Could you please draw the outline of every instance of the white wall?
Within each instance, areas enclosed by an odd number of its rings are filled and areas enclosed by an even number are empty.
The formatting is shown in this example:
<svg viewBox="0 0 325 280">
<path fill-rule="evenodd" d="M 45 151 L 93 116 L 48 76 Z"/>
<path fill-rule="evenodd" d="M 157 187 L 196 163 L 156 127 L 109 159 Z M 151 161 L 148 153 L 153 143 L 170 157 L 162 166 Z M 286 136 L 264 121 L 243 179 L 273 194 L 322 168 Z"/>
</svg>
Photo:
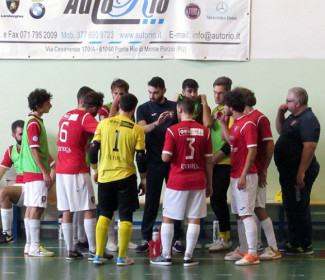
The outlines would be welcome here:
<svg viewBox="0 0 325 280">
<path fill-rule="evenodd" d="M 226 75 L 232 78 L 235 85 L 245 86 L 255 91 L 258 101 L 257 107 L 270 118 L 274 135 L 277 139 L 274 123 L 276 111 L 279 105 L 285 101 L 285 96 L 289 88 L 295 86 L 301 86 L 306 88 L 310 96 L 310 104 L 324 128 L 325 111 L 322 105 L 324 98 L 325 87 L 323 82 L 325 70 L 324 25 L 324 3 L 320 0 L 312 0 L 312 5 L 305 1 L 300 0 L 272 1 L 252 0 L 251 25 L 251 61 L 245 62 L 197 61 L 173 60 L 99 60 L 79 61 L 65 60 L 61 61 L 49 60 L 0 60 L 1 101 L 0 124 L 2 134 L 0 140 L 0 155 L 2 155 L 7 147 L 13 140 L 10 135 L 10 124 L 17 119 L 24 119 L 29 111 L 27 105 L 27 95 L 37 87 L 45 88 L 53 94 L 53 107 L 48 115 L 44 115 L 44 121 L 48 131 L 51 153 L 56 155 L 56 147 L 55 140 L 58 129 L 58 121 L 64 113 L 76 106 L 76 95 L 79 88 L 86 85 L 104 93 L 107 101 L 111 100 L 109 88 L 112 79 L 119 77 L 127 80 L 130 84 L 130 91 L 138 96 L 140 103 L 148 101 L 146 82 L 153 76 L 159 75 L 165 79 L 167 88 L 167 98 L 172 98 L 173 94 L 180 91 L 182 80 L 190 77 L 196 79 L 200 85 L 200 92 L 208 94 L 209 104 L 213 107 L 212 83 L 218 76 Z M 279 188 L 277 172 L 272 162 L 269 171 L 268 199 L 272 199 Z M 322 186 L 325 175 L 320 174 L 313 191 L 312 199 L 325 201 L 325 193 Z M 317 151 L 318 160 L 324 167 L 325 147 L 322 135 Z"/>
</svg>

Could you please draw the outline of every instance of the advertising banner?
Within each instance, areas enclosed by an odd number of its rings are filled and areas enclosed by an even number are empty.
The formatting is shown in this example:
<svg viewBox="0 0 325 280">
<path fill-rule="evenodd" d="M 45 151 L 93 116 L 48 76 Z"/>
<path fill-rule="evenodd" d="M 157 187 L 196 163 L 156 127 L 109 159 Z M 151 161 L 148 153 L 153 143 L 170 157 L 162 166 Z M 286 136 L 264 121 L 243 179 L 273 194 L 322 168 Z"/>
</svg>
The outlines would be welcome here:
<svg viewBox="0 0 325 280">
<path fill-rule="evenodd" d="M 250 0 L 80 0 L 0 0 L 0 59 L 178 59 L 201 60 L 228 60 L 245 61 L 249 60 L 250 24 Z"/>
</svg>

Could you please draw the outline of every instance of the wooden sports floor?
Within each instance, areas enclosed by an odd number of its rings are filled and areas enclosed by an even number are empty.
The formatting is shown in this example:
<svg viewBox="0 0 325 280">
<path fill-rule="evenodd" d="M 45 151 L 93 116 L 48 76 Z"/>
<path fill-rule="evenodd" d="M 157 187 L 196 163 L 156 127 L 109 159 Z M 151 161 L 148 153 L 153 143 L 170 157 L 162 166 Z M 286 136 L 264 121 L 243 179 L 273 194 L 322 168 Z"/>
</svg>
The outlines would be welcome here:
<svg viewBox="0 0 325 280">
<path fill-rule="evenodd" d="M 116 279 L 127 280 L 142 279 L 146 280 L 155 279 L 161 279 L 166 280 L 175 279 L 179 280 L 184 279 L 192 280 L 201 279 L 219 279 L 226 280 L 231 279 L 246 280 L 282 280 L 293 279 L 298 280 L 313 279 L 318 280 L 325 279 L 325 245 L 323 241 L 318 241 L 314 242 L 314 255 L 306 256 L 287 256 L 283 255 L 282 259 L 273 261 L 262 262 L 258 265 L 242 267 L 237 266 L 231 262 L 227 262 L 223 260 L 224 253 L 209 253 L 207 249 L 195 249 L 195 255 L 200 261 L 199 266 L 187 267 L 183 267 L 182 255 L 177 253 L 173 255 L 173 265 L 169 267 L 154 266 L 149 264 L 148 253 L 140 254 L 136 254 L 134 250 L 129 250 L 127 254 L 135 260 L 135 264 L 127 267 L 117 267 L 115 263 L 116 259 L 116 253 L 113 260 L 107 261 L 103 266 L 95 266 L 86 259 L 69 261 L 65 260 L 65 253 L 64 242 L 56 239 L 44 239 L 44 245 L 55 252 L 55 257 L 51 258 L 39 258 L 24 256 L 23 252 L 24 240 L 19 238 L 18 241 L 12 244 L 0 245 L 0 280 L 19 280 L 23 279 L 34 280 L 106 280 Z"/>
</svg>

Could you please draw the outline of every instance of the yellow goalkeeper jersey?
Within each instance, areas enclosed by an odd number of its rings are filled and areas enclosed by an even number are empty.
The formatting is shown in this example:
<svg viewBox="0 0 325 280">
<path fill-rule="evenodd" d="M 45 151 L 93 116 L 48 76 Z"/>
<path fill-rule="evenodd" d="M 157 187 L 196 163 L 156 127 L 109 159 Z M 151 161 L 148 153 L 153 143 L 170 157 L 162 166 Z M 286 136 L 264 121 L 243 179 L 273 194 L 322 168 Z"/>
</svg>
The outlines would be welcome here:
<svg viewBox="0 0 325 280">
<path fill-rule="evenodd" d="M 134 162 L 135 150 L 145 150 L 145 135 L 142 127 L 136 124 L 128 118 L 121 115 L 104 119 L 99 122 L 93 140 L 100 142 L 100 154 L 98 170 L 98 182 L 103 183 L 110 182 L 126 178 L 136 173 L 136 170 Z"/>
</svg>

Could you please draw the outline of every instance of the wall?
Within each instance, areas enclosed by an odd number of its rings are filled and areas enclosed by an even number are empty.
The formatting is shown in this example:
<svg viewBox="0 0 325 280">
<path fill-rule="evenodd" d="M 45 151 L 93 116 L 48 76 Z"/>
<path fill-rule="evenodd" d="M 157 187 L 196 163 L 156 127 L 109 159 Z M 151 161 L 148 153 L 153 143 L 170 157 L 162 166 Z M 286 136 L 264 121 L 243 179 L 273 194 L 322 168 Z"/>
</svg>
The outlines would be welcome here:
<svg viewBox="0 0 325 280">
<path fill-rule="evenodd" d="M 45 88 L 53 94 L 53 107 L 48 115 L 44 115 L 44 121 L 48 131 L 51 154 L 56 155 L 55 139 L 58 129 L 58 121 L 64 113 L 76 106 L 76 93 L 81 86 L 86 85 L 104 93 L 107 101 L 111 100 L 109 86 L 112 80 L 117 77 L 126 79 L 131 86 L 130 91 L 138 96 L 140 104 L 148 100 L 146 83 L 153 76 L 159 75 L 165 79 L 167 90 L 166 97 L 171 99 L 175 92 L 180 92 L 183 79 L 191 77 L 197 80 L 200 85 L 199 93 L 207 93 L 210 106 L 214 106 L 212 91 L 212 83 L 218 76 L 225 75 L 233 79 L 234 84 L 246 87 L 255 91 L 258 102 L 257 107 L 269 117 L 275 139 L 277 135 L 274 124 L 277 108 L 284 102 L 288 88 L 295 86 L 305 87 L 309 93 L 310 99 L 309 104 L 318 117 L 323 127 L 325 115 L 322 104 L 324 88 L 323 79 L 325 71 L 325 55 L 324 16 L 322 12 L 325 5 L 322 0 L 314 0 L 312 6 L 301 0 L 274 1 L 262 1 L 252 0 L 251 51 L 251 61 L 245 62 L 196 61 L 172 60 L 94 60 L 75 61 L 69 60 L 60 61 L 50 60 L 0 60 L 0 71 L 2 106 L 0 113 L 0 125 L 2 132 L 2 136 L 0 140 L 0 156 L 12 141 L 10 134 L 10 124 L 17 119 L 24 119 L 29 111 L 27 105 L 27 96 L 35 87 Z M 278 182 L 278 174 L 272 161 L 269 171 L 269 185 L 267 193 L 268 199 L 273 199 L 275 194 L 280 188 Z M 325 193 L 322 188 L 324 177 L 322 170 L 315 184 L 311 199 L 325 201 Z M 317 156 L 322 166 L 324 165 L 325 145 L 322 135 L 317 150 Z"/>
</svg>

